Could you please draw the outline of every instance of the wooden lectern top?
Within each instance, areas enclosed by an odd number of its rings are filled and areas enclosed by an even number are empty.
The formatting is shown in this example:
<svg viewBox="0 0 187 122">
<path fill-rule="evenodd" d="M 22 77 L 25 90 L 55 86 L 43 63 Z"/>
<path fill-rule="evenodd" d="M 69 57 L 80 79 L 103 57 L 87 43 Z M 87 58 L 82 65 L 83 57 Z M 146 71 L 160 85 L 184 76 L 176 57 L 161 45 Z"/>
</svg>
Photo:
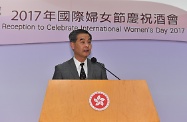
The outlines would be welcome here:
<svg viewBox="0 0 187 122">
<path fill-rule="evenodd" d="M 39 122 L 159 122 L 159 118 L 150 93 L 147 85 L 145 80 L 50 80 L 48 86 L 40 117 Z M 89 101 L 90 95 L 97 91 L 101 91 L 107 94 L 110 100 L 110 103 L 107 109 L 100 111 L 95 110 L 90 106 Z"/>
</svg>

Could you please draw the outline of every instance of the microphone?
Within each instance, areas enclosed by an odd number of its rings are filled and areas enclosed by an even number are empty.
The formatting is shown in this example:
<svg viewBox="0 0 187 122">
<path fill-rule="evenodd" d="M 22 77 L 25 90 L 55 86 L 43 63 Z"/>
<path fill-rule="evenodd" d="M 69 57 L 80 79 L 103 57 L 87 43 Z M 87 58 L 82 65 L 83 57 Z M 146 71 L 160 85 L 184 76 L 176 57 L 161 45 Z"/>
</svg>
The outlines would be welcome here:
<svg viewBox="0 0 187 122">
<path fill-rule="evenodd" d="M 91 60 L 92 63 L 96 63 L 100 65 L 100 66 L 106 70 L 119 80 L 121 79 L 118 77 L 109 70 L 99 63 L 98 63 L 96 58 L 94 57 L 92 57 Z"/>
</svg>

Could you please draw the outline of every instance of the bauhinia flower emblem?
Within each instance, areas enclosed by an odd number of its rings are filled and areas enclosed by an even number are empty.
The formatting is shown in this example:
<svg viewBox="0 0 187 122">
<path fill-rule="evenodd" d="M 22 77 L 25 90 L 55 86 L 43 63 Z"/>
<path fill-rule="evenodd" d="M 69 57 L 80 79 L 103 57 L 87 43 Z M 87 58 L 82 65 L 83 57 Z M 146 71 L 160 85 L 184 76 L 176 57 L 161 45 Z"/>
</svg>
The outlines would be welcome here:
<svg viewBox="0 0 187 122">
<path fill-rule="evenodd" d="M 94 92 L 93 95 L 92 93 L 89 99 L 89 103 L 91 107 L 95 110 L 100 111 L 105 110 L 109 105 L 110 101 L 108 95 L 103 92 L 99 91 L 96 91 L 98 92 Z"/>
<path fill-rule="evenodd" d="M 102 105 L 103 107 L 105 99 L 103 97 L 102 99 L 100 95 L 97 95 L 99 96 L 95 99 L 94 97 L 94 101 L 97 103 L 94 105 L 99 106 L 97 105 Z"/>
</svg>

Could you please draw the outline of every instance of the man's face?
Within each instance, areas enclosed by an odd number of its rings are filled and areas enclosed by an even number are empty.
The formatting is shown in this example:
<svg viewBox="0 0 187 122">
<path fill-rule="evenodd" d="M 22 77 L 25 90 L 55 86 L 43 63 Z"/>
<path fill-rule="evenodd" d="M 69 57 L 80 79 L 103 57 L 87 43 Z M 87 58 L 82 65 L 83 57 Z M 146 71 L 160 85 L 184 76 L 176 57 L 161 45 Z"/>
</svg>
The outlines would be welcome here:
<svg viewBox="0 0 187 122">
<path fill-rule="evenodd" d="M 87 34 L 81 33 L 83 34 L 79 34 L 78 33 L 76 42 L 72 42 L 70 43 L 71 47 L 72 48 L 74 52 L 74 56 L 78 59 L 81 59 L 86 58 L 90 55 L 92 47 L 91 40 L 90 41 L 90 36 Z"/>
</svg>

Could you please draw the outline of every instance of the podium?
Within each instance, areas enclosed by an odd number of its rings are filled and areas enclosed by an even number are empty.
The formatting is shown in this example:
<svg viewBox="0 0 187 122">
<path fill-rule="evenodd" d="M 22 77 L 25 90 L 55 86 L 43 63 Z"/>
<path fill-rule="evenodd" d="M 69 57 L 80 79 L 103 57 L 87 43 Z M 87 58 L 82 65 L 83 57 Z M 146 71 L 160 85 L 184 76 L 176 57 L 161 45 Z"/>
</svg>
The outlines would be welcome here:
<svg viewBox="0 0 187 122">
<path fill-rule="evenodd" d="M 150 93 L 147 84 L 145 80 L 49 80 L 48 86 L 44 100 L 39 121 L 40 122 L 158 122 L 160 121 Z M 104 110 L 99 111 L 92 108 L 89 102 L 90 97 L 93 93 L 98 91 L 106 94 L 110 101 L 108 107 Z"/>
</svg>

